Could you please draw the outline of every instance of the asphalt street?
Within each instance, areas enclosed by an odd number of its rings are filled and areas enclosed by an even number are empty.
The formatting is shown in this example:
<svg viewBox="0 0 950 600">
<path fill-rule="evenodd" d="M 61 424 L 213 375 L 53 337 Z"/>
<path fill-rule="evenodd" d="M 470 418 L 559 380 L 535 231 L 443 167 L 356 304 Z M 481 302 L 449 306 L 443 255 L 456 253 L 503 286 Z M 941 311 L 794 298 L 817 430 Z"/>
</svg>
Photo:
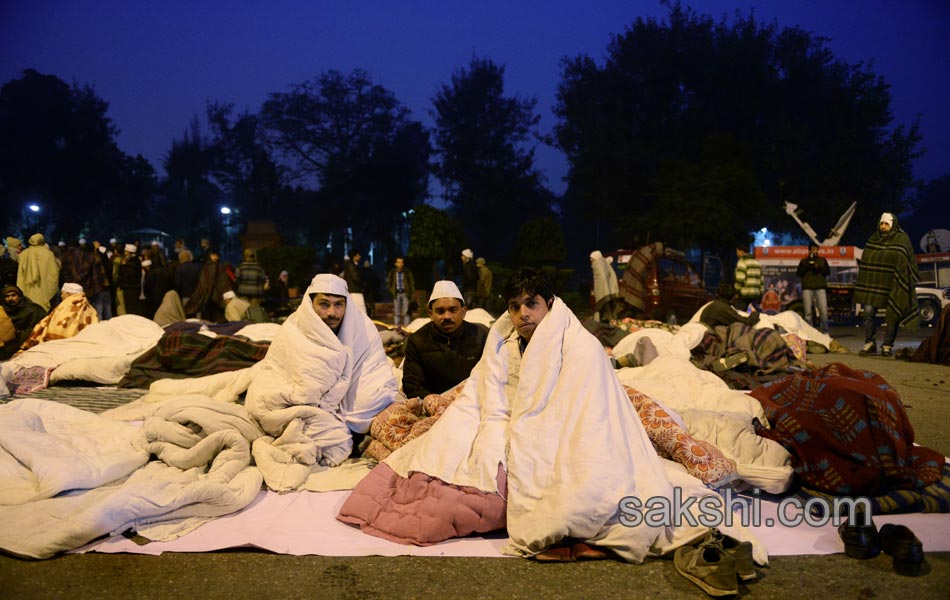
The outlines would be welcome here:
<svg viewBox="0 0 950 600">
<path fill-rule="evenodd" d="M 640 566 L 611 561 L 547 564 L 517 558 L 436 558 L 392 557 L 332 558 L 316 556 L 284 556 L 244 549 L 200 554 L 168 554 L 161 556 L 87 554 L 61 556 L 47 561 L 28 561 L 0 555 L 0 598 L 18 599 L 57 598 L 229 598 L 338 598 L 343 599 L 404 598 L 568 598 L 572 600 L 618 598 L 704 598 L 709 597 L 678 574 L 670 560 L 649 560 Z M 930 553 L 924 573 L 918 577 L 904 577 L 893 573 L 888 555 L 861 562 L 843 555 L 775 557 L 755 582 L 740 585 L 740 598 L 911 598 L 915 600 L 950 598 L 950 553 Z M 916 432 L 917 442 L 950 454 L 950 367 L 902 362 L 891 358 L 863 357 L 853 354 L 813 354 L 808 357 L 819 366 L 835 362 L 879 373 L 899 391 Z M 846 347 L 856 351 L 864 341 L 859 327 L 836 327 L 830 333 Z M 930 330 L 923 330 L 915 336 L 900 335 L 897 345 L 915 347 Z"/>
</svg>

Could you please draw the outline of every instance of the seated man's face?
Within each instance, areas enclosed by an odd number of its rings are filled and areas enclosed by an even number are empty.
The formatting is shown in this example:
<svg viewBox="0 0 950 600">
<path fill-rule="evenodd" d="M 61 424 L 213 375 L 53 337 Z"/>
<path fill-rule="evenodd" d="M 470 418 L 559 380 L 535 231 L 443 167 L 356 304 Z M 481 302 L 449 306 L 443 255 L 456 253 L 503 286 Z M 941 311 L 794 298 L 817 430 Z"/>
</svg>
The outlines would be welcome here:
<svg viewBox="0 0 950 600">
<path fill-rule="evenodd" d="M 318 293 L 314 295 L 313 306 L 315 311 L 325 324 L 335 332 L 337 332 L 342 322 L 346 309 L 346 297 L 332 294 Z"/>
<path fill-rule="evenodd" d="M 20 302 L 21 298 L 20 294 L 15 290 L 8 290 L 4 295 L 3 300 L 5 305 L 9 307 L 13 307 L 17 306 Z"/>
<path fill-rule="evenodd" d="M 521 337 L 530 340 L 536 328 L 549 312 L 549 306 L 541 296 L 537 294 L 530 296 L 524 292 L 517 297 L 508 300 L 508 312 L 513 324 Z"/>
<path fill-rule="evenodd" d="M 432 302 L 430 309 L 430 318 L 436 328 L 444 334 L 450 335 L 460 328 L 467 310 L 457 298 L 440 298 Z"/>
</svg>

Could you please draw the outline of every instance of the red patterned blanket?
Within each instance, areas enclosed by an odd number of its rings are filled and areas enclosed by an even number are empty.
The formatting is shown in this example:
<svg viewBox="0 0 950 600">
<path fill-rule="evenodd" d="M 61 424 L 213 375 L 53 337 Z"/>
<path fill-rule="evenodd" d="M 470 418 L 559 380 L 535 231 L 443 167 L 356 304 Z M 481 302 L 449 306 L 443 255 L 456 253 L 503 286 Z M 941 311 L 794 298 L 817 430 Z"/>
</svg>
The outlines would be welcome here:
<svg viewBox="0 0 950 600">
<path fill-rule="evenodd" d="M 879 495 L 895 490 L 919 490 L 939 480 L 945 459 L 938 451 L 914 445 L 914 432 L 898 394 L 882 377 L 874 373 L 855 370 L 839 363 L 834 363 L 821 369 L 785 377 L 755 388 L 750 394 L 760 401 L 773 428 L 756 427 L 758 435 L 780 442 L 794 457 L 796 473 L 804 485 L 812 489 L 838 495 Z"/>
</svg>

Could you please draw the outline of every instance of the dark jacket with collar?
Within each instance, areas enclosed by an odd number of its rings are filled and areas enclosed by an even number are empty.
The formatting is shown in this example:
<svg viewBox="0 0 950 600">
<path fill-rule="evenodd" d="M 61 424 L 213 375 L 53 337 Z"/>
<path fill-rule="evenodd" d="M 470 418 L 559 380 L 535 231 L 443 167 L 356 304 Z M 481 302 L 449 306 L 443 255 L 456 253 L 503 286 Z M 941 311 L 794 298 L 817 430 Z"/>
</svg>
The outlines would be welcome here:
<svg viewBox="0 0 950 600">
<path fill-rule="evenodd" d="M 403 368 L 402 384 L 405 395 L 410 398 L 416 397 L 423 398 L 430 393 L 443 393 L 468 377 L 472 369 L 481 357 L 489 330 L 482 325 L 466 322 L 451 336 L 447 336 L 437 329 L 434 323 L 430 322 L 408 337 Z"/>
</svg>

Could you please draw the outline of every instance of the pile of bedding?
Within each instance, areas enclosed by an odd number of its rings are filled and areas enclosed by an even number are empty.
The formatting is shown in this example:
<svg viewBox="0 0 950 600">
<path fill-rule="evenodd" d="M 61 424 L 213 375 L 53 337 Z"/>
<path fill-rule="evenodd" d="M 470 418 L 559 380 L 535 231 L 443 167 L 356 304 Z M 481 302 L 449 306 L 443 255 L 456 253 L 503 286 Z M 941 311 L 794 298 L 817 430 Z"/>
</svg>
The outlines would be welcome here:
<svg viewBox="0 0 950 600">
<path fill-rule="evenodd" d="M 174 539 L 212 518 L 241 510 L 257 496 L 263 478 L 250 463 L 249 438 L 260 434 L 241 408 L 196 398 L 184 398 L 178 403 L 168 403 L 143 427 L 127 424 L 52 402 L 25 398 L 0 406 L 0 471 L 4 485 L 0 489 L 0 548 L 19 556 L 41 559 L 80 546 L 99 537 L 132 529 L 150 539 Z M 162 455 L 165 459 L 148 462 L 151 453 Z"/>
<path fill-rule="evenodd" d="M 31 367 L 42 367 L 50 370 L 49 385 L 69 381 L 81 381 L 105 384 L 116 384 L 125 376 L 134 360 L 156 344 L 165 331 L 151 320 L 135 315 L 123 315 L 89 326 L 71 338 L 48 341 L 33 347 L 10 360 L 0 364 L 4 380 L 8 381 L 17 371 Z"/>
</svg>

